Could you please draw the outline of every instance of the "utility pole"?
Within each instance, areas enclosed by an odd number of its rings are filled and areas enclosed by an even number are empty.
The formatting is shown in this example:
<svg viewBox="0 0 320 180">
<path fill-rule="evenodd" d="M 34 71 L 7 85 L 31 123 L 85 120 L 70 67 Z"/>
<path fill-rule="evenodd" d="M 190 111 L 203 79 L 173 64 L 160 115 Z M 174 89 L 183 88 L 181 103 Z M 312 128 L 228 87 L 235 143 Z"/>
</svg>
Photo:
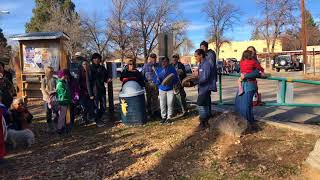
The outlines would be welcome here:
<svg viewBox="0 0 320 180">
<path fill-rule="evenodd" d="M 303 49 L 303 54 L 304 74 L 306 74 L 306 70 L 307 56 L 307 39 L 306 28 L 306 24 L 305 7 L 305 1 L 303 0 L 301 0 L 301 8 L 302 20 L 301 25 L 302 23 L 302 34 L 301 36 L 302 40 L 301 38 Z"/>
</svg>

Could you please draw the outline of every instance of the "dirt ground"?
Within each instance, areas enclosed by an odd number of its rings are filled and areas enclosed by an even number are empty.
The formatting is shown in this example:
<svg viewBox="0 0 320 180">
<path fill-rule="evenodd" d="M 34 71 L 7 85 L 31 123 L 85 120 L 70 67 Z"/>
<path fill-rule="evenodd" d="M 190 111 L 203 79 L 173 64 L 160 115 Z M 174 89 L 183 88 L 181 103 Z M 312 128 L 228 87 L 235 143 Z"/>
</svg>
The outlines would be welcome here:
<svg viewBox="0 0 320 180">
<path fill-rule="evenodd" d="M 315 76 L 313 73 L 309 73 L 309 74 L 304 75 L 304 79 L 306 80 L 310 80 L 319 81 L 320 80 L 319 75 L 320 73 L 316 73 Z"/>
<path fill-rule="evenodd" d="M 320 179 L 317 172 L 310 177 L 310 171 L 304 166 L 304 161 L 312 149 L 318 137 L 310 135 L 305 135 L 260 123 L 260 130 L 244 136 L 237 140 L 226 137 L 217 137 L 212 131 L 196 132 L 198 121 L 196 114 L 192 112 L 185 118 L 178 118 L 170 125 L 160 125 L 158 121 L 150 122 L 143 126 L 128 127 L 118 122 L 108 122 L 106 127 L 98 128 L 94 125 L 82 127 L 76 127 L 70 135 L 50 135 L 45 132 L 46 128 L 41 103 L 29 107 L 35 115 L 34 130 L 36 134 L 36 144 L 30 148 L 21 147 L 16 150 L 10 150 L 7 159 L 9 163 L 8 167 L 0 169 L 0 179 L 60 179 L 88 179 L 92 180 L 97 179 L 201 179 L 244 179 Z"/>
</svg>

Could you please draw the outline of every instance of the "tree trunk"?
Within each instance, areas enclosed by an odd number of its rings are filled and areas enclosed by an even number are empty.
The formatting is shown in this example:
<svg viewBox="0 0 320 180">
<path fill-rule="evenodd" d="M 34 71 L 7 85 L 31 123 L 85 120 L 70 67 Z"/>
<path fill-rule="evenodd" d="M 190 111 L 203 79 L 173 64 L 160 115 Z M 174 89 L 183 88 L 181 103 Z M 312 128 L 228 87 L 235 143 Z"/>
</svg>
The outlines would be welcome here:
<svg viewBox="0 0 320 180">
<path fill-rule="evenodd" d="M 268 39 L 266 39 L 267 43 L 267 45 L 268 57 L 266 59 L 264 69 L 267 69 L 267 62 L 270 61 L 270 40 Z"/>
<path fill-rule="evenodd" d="M 216 58 L 218 61 L 220 53 L 220 48 L 217 42 L 216 44 Z"/>
<path fill-rule="evenodd" d="M 148 55 L 147 44 L 147 40 L 145 36 L 143 40 L 144 42 L 143 41 L 144 53 L 144 62 L 147 63 L 148 61 Z"/>
</svg>

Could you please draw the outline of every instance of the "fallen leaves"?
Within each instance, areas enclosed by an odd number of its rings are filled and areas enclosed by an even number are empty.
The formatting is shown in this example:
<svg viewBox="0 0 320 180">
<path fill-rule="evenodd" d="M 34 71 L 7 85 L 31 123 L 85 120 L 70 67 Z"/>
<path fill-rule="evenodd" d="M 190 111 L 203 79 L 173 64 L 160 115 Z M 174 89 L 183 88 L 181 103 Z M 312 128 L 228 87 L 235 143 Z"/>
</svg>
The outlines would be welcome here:
<svg viewBox="0 0 320 180">
<path fill-rule="evenodd" d="M 163 126 L 156 122 L 152 122 L 143 126 L 128 127 L 118 123 L 112 123 L 103 128 L 97 128 L 93 126 L 75 128 L 70 136 L 49 135 L 45 132 L 46 126 L 41 120 L 34 125 L 38 133 L 37 144 L 30 149 L 19 149 L 15 151 L 9 151 L 7 158 L 11 165 L 11 169 L 0 169 L 0 176 L 6 179 L 106 179 L 210 179 L 219 179 L 236 177 L 243 178 L 249 178 L 258 177 L 266 179 L 277 179 L 282 177 L 299 176 L 301 164 L 313 147 L 316 137 L 298 134 L 294 132 L 275 128 L 267 125 L 262 125 L 262 130 L 253 134 L 247 134 L 238 139 L 219 138 L 210 132 L 194 132 L 199 122 L 195 114 L 188 118 L 178 120 L 174 124 Z"/>
</svg>

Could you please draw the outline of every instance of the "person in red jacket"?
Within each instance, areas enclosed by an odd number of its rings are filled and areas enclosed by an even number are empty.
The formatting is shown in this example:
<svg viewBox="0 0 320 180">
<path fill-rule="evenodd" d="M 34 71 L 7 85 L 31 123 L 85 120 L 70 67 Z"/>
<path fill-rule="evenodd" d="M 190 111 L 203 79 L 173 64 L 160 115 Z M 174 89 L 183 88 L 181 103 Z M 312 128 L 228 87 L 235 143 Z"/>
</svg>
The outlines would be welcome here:
<svg viewBox="0 0 320 180">
<path fill-rule="evenodd" d="M 242 58 L 240 62 L 240 66 L 241 74 L 247 74 L 251 73 L 255 70 L 258 70 L 260 72 L 264 72 L 264 70 L 261 66 L 256 60 L 254 57 L 254 56 L 253 52 L 249 50 L 245 50 L 243 53 L 243 54 Z M 238 95 L 241 96 L 244 92 L 242 84 L 242 80 L 241 77 L 238 81 L 239 90 Z"/>
</svg>

